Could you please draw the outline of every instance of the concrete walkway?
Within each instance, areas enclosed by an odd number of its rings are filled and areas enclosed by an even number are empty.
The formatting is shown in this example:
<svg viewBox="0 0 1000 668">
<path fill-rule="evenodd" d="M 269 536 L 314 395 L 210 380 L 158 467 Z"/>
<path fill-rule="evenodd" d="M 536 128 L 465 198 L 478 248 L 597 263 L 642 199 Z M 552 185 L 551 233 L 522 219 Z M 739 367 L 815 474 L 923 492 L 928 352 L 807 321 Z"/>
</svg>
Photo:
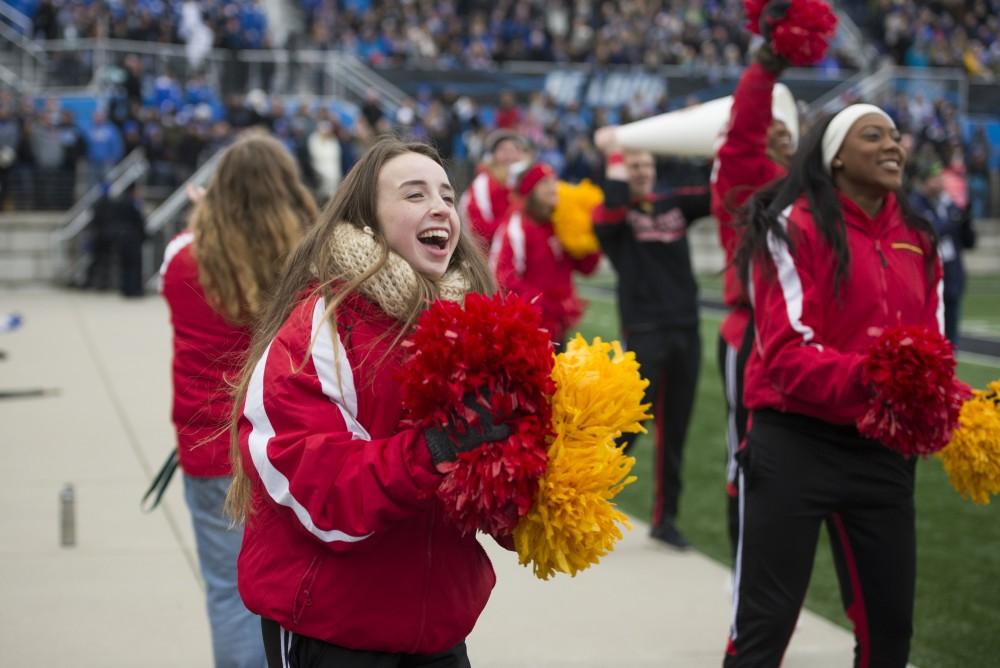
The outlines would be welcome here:
<svg viewBox="0 0 1000 668">
<path fill-rule="evenodd" d="M 0 336 L 0 349 L 8 354 L 0 364 L 0 392 L 33 388 L 56 388 L 56 396 L 0 400 L 0 443 L 7 480 L 0 491 L 0 666 L 150 667 L 211 666 L 211 653 L 191 530 L 178 479 L 173 482 L 161 508 L 148 516 L 139 511 L 139 498 L 173 444 L 170 421 L 170 330 L 165 306 L 157 296 L 126 302 L 117 296 L 37 290 L 0 291 L 0 315 L 16 310 L 25 317 L 20 330 Z M 730 616 L 726 569 L 696 552 L 678 554 L 651 542 L 639 522 L 605 562 L 575 577 L 541 582 L 516 563 L 516 558 L 487 541 L 498 575 L 498 586 L 468 644 L 475 667 L 719 666 Z M 804 612 L 784 664 L 785 668 L 851 666 L 853 641 L 844 630 Z M 59 547 L 59 491 L 69 481 L 76 487 L 77 546 Z"/>
</svg>

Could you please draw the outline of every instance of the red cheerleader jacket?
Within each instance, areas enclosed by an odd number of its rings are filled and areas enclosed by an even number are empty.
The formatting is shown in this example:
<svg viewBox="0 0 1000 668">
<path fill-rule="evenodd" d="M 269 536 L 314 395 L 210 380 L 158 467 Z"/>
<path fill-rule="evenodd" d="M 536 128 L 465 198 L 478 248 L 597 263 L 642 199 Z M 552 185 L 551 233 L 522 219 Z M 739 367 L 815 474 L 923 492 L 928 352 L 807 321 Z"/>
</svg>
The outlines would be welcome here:
<svg viewBox="0 0 1000 668">
<path fill-rule="evenodd" d="M 336 332 L 324 317 L 325 299 L 315 295 L 300 301 L 254 368 L 239 423 L 239 443 L 243 466 L 252 483 L 253 512 L 248 519 L 238 563 L 238 588 L 247 608 L 293 632 L 352 649 L 423 654 L 443 651 L 462 641 L 472 629 L 494 586 L 495 576 L 489 560 L 474 535 L 462 536 L 446 517 L 434 492 L 441 478 L 433 466 L 421 429 L 400 428 L 399 348 L 385 356 L 397 324 L 379 308 L 355 295 L 338 307 Z"/>
<path fill-rule="evenodd" d="M 496 179 L 488 170 L 484 169 L 478 173 L 460 199 L 459 208 L 462 218 L 479 239 L 484 249 L 488 247 L 500 223 L 509 209 L 511 197 L 511 189 Z"/>
<path fill-rule="evenodd" d="M 869 391 L 863 386 L 861 373 L 864 356 L 884 328 L 901 325 L 921 325 L 943 331 L 942 273 L 939 260 L 928 269 L 926 261 L 933 247 L 928 237 L 904 225 L 895 196 L 889 193 L 880 212 L 873 219 L 848 198 L 840 196 L 850 256 L 848 275 L 835 293 L 835 255 L 816 225 L 804 196 L 781 213 L 781 221 L 792 241 L 791 247 L 771 235 L 767 256 L 754 258 L 751 291 L 756 340 L 746 367 L 744 400 L 748 409 L 770 409 L 807 415 L 836 424 L 852 424 L 864 413 Z"/>
<path fill-rule="evenodd" d="M 189 231 L 180 234 L 168 244 L 161 269 L 162 293 L 168 304 L 173 332 L 173 395 L 172 418 L 176 430 L 179 462 L 183 472 L 196 478 L 230 475 L 228 426 L 233 405 L 231 387 L 240 373 L 251 338 L 249 329 L 231 324 L 209 304 L 198 278 L 198 266 L 193 250 L 194 234 Z"/>
<path fill-rule="evenodd" d="M 600 258 L 600 251 L 575 260 L 564 251 L 550 223 L 537 221 L 517 206 L 497 230 L 490 252 L 490 264 L 499 285 L 504 289 L 517 294 L 540 309 L 542 323 L 554 342 L 561 342 L 572 327 L 576 325 L 583 313 L 584 304 L 576 295 L 573 280 L 573 271 L 588 275 L 596 271 Z"/>
</svg>

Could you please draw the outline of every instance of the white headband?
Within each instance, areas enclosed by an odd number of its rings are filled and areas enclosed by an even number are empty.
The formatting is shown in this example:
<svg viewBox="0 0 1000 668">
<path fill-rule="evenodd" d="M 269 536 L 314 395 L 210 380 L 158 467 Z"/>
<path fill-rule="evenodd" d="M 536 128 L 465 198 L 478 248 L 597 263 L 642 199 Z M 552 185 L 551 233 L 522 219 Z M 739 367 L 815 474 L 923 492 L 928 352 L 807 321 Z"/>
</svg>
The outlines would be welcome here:
<svg viewBox="0 0 1000 668">
<path fill-rule="evenodd" d="M 854 104 L 845 108 L 833 117 L 825 131 L 822 140 L 822 161 L 827 174 L 832 173 L 832 162 L 840 149 L 850 129 L 857 120 L 863 116 L 870 114 L 877 114 L 883 117 L 895 128 L 895 124 L 891 117 L 883 110 L 875 105 L 867 104 Z"/>
</svg>

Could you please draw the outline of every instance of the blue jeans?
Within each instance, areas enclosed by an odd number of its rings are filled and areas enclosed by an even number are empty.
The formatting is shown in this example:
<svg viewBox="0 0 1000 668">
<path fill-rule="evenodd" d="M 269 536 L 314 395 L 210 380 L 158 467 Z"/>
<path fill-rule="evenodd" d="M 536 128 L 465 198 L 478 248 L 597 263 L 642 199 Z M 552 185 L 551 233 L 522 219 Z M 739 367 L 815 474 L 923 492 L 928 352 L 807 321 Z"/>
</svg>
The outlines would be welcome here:
<svg viewBox="0 0 1000 668">
<path fill-rule="evenodd" d="M 211 629 L 215 668 L 264 668 L 266 664 L 259 618 L 246 609 L 238 593 L 236 563 L 242 540 L 242 528 L 231 527 L 231 521 L 223 514 L 223 504 L 231 479 L 230 477 L 197 478 L 184 474 L 185 498 L 191 513 L 200 567 L 206 588 L 207 608 Z"/>
</svg>

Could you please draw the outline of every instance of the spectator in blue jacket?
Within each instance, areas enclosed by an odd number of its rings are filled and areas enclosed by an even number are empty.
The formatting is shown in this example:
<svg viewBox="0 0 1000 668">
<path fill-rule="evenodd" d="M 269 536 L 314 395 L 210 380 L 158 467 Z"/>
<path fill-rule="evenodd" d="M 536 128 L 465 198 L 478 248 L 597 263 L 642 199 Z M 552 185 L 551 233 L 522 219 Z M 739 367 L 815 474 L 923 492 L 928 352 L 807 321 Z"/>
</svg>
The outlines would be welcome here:
<svg viewBox="0 0 1000 668">
<path fill-rule="evenodd" d="M 96 111 L 93 116 L 92 125 L 87 134 L 87 157 L 91 172 L 90 176 L 92 184 L 103 181 L 108 171 L 124 157 L 124 143 L 121 133 L 118 128 L 107 119 L 103 111 Z"/>
</svg>

